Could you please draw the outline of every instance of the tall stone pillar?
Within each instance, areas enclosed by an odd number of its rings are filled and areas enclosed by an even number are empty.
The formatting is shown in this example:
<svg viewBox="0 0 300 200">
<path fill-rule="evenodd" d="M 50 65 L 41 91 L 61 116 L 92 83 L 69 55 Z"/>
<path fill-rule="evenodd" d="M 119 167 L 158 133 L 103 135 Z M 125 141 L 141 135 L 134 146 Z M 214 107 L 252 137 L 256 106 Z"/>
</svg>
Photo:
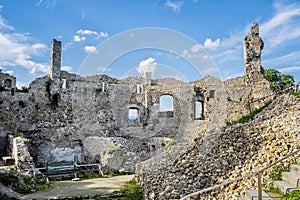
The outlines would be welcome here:
<svg viewBox="0 0 300 200">
<path fill-rule="evenodd" d="M 251 88 L 250 94 L 247 101 L 251 102 L 255 101 L 255 103 L 251 104 L 251 108 L 256 108 L 262 106 L 265 102 L 259 100 L 272 93 L 269 86 L 269 82 L 265 79 L 264 75 L 264 71 L 261 65 L 261 54 L 264 44 L 262 40 L 259 35 L 259 26 L 257 22 L 254 22 L 248 34 L 244 39 L 244 60 L 245 80 L 245 84 Z"/>
<path fill-rule="evenodd" d="M 54 110 L 58 105 L 58 103 L 60 99 L 60 94 L 62 85 L 61 78 L 61 42 L 54 39 L 53 40 L 51 44 L 50 66 L 50 77 L 51 81 L 50 90 L 50 98 L 51 106 Z"/>
<path fill-rule="evenodd" d="M 261 65 L 261 52 L 264 46 L 264 44 L 262 40 L 259 35 L 259 26 L 257 22 L 254 22 L 248 34 L 244 39 L 244 67 L 246 80 L 245 80 L 247 85 L 254 83 L 259 80 L 263 77 L 263 69 Z"/>
<path fill-rule="evenodd" d="M 53 40 L 51 44 L 51 48 L 50 63 L 50 77 L 53 82 L 56 79 L 60 79 L 61 65 L 61 42 L 54 39 Z"/>
</svg>

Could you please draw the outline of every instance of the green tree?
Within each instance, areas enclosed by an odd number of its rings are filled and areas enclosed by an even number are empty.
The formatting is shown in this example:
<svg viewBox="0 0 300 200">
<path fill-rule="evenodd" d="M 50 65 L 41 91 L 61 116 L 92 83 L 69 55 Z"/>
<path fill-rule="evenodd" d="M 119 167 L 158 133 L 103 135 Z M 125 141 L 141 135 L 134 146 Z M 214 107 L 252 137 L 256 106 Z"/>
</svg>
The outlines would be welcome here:
<svg viewBox="0 0 300 200">
<path fill-rule="evenodd" d="M 282 74 L 277 70 L 273 69 L 267 69 L 263 71 L 266 79 L 270 82 L 270 88 L 274 91 L 278 91 L 290 86 L 294 84 L 294 78 L 292 75 Z"/>
</svg>

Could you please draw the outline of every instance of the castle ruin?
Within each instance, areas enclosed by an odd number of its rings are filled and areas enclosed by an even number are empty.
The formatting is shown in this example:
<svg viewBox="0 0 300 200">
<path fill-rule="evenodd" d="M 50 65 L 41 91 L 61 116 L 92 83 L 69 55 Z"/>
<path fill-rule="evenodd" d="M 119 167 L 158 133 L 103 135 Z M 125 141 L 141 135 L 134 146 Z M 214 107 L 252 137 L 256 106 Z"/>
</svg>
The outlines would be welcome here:
<svg viewBox="0 0 300 200">
<path fill-rule="evenodd" d="M 245 61 L 244 66 L 245 72 L 244 76 L 224 81 L 211 77 L 205 77 L 199 80 L 191 82 L 185 82 L 170 78 L 153 80 L 150 73 L 146 73 L 144 77 L 129 77 L 122 79 L 113 78 L 106 75 L 81 76 L 61 70 L 61 42 L 53 40 L 50 61 L 50 75 L 38 78 L 30 83 L 29 93 L 11 92 L 10 89 L 15 90 L 15 78 L 0 72 L 0 84 L 4 89 L 0 93 L 0 156 L 12 155 L 12 134 L 21 133 L 28 139 L 27 148 L 32 159 L 28 159 L 28 165 L 18 167 L 24 169 L 46 161 L 72 161 L 75 155 L 82 162 L 99 162 L 109 171 L 119 171 L 134 172 L 136 164 L 152 157 L 162 152 L 169 141 L 175 141 L 179 145 L 191 141 L 200 136 L 222 130 L 226 120 L 231 121 L 239 118 L 263 102 L 257 102 L 250 105 L 248 103 L 271 93 L 268 81 L 264 78 L 260 60 L 263 43 L 259 35 L 258 23 L 254 23 L 244 41 Z M 167 98 L 171 103 L 168 110 L 164 110 L 161 104 L 163 98 Z M 110 150 L 110 147 L 117 147 L 116 150 Z"/>
</svg>

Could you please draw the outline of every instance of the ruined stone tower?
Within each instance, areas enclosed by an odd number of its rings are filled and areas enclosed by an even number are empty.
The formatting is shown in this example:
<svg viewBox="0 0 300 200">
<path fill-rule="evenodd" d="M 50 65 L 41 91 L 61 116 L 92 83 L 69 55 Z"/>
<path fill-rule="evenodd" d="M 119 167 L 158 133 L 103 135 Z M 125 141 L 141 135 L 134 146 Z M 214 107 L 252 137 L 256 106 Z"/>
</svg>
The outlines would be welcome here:
<svg viewBox="0 0 300 200">
<path fill-rule="evenodd" d="M 245 80 L 247 85 L 250 85 L 261 79 L 263 76 L 263 69 L 261 65 L 261 52 L 264 46 L 264 44 L 262 40 L 259 35 L 259 26 L 257 22 L 254 22 L 248 34 L 244 39 L 244 64 L 246 80 Z"/>
<path fill-rule="evenodd" d="M 53 40 L 51 44 L 51 49 L 50 66 L 50 71 L 51 69 L 50 76 L 51 80 L 54 81 L 57 79 L 60 79 L 61 63 L 61 42 L 54 39 Z"/>
<path fill-rule="evenodd" d="M 52 108 L 56 108 L 58 106 L 59 96 L 60 98 L 61 82 L 61 42 L 54 39 L 53 40 L 51 44 L 50 66 L 50 77 L 51 81 L 50 90 L 50 99 Z"/>
</svg>

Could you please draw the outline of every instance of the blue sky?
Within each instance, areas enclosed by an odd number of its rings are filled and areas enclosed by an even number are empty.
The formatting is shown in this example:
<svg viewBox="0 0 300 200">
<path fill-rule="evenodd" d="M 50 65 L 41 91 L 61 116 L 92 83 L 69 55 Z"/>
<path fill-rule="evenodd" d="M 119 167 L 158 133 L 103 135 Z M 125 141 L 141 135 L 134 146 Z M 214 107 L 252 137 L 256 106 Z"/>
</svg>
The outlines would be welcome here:
<svg viewBox="0 0 300 200">
<path fill-rule="evenodd" d="M 83 66 L 89 55 L 95 54 L 101 50 L 107 53 L 125 44 L 122 42 L 116 43 L 114 38 L 127 31 L 151 27 L 167 29 L 191 39 L 198 44 L 193 47 L 201 48 L 209 57 L 218 69 L 222 80 L 235 77 L 243 74 L 243 40 L 253 22 L 257 21 L 260 25 L 260 35 L 264 42 L 265 46 L 262 52 L 262 67 L 267 68 L 274 68 L 284 73 L 294 75 L 296 82 L 300 81 L 300 1 L 271 1 L 253 0 L 249 1 L 231 0 L 224 1 L 216 0 L 80 0 L 0 0 L 0 67 L 4 72 L 8 72 L 17 77 L 18 86 L 26 85 L 35 78 L 49 73 L 50 42 L 54 38 L 63 42 L 62 69 L 76 73 L 80 73 L 85 70 Z M 202 77 L 203 73 L 196 70 L 188 60 L 184 59 L 181 55 L 165 49 L 155 48 L 143 48 L 139 49 L 133 49 L 111 61 L 108 66 L 94 66 L 96 73 L 104 73 L 118 78 L 130 75 L 140 75 L 146 70 L 155 70 L 164 76 L 173 76 L 186 81 L 196 80 Z M 101 49 L 106 42 L 115 47 Z M 145 39 L 154 39 L 149 36 L 145 36 Z M 179 41 L 170 41 L 174 44 Z M 169 38 L 165 37 L 167 43 Z"/>
</svg>

